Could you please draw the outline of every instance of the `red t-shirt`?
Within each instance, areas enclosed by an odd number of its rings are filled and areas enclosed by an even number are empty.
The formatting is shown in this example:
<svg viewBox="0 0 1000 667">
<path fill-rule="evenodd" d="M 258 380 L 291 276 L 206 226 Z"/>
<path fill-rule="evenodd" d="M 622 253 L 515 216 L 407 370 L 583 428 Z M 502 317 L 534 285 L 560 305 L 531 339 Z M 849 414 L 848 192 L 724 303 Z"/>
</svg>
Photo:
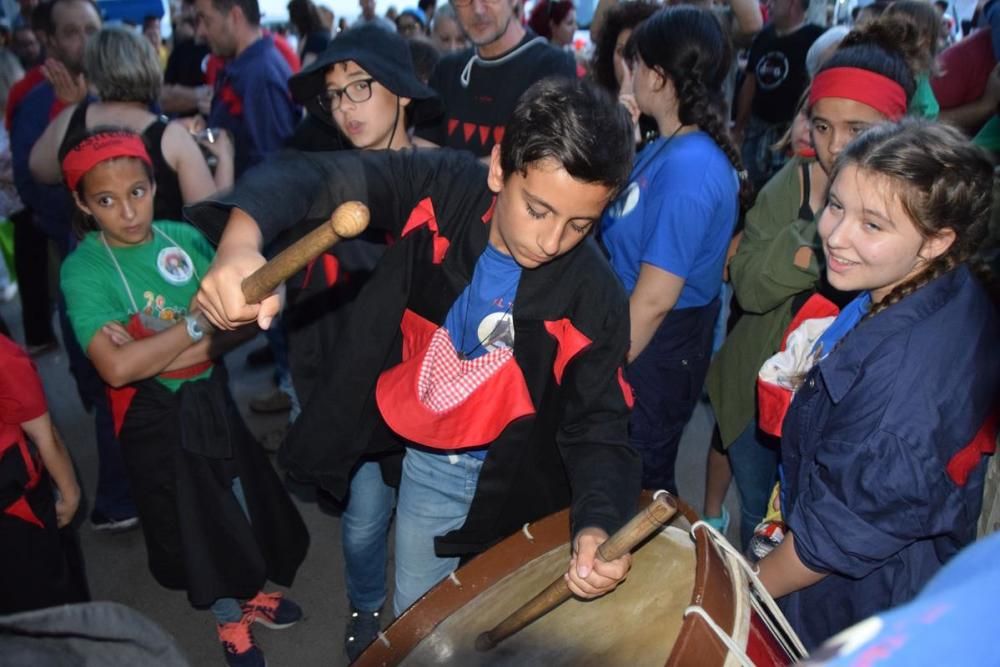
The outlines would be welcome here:
<svg viewBox="0 0 1000 667">
<path fill-rule="evenodd" d="M 26 353 L 16 344 L 0 334 L 0 456 L 13 447 L 18 447 L 29 477 L 25 487 L 29 489 L 36 487 L 41 476 L 41 463 L 31 455 L 21 424 L 43 416 L 48 410 L 41 382 L 33 363 Z M 0 507 L 0 511 L 40 526 L 41 522 L 22 497 L 7 507 Z"/>
<path fill-rule="evenodd" d="M 935 96 L 942 110 L 952 109 L 976 101 L 982 96 L 989 76 L 996 63 L 992 48 L 991 31 L 988 27 L 977 31 L 965 39 L 953 45 L 940 54 L 938 61 L 941 74 L 931 79 L 931 85 Z"/>
</svg>

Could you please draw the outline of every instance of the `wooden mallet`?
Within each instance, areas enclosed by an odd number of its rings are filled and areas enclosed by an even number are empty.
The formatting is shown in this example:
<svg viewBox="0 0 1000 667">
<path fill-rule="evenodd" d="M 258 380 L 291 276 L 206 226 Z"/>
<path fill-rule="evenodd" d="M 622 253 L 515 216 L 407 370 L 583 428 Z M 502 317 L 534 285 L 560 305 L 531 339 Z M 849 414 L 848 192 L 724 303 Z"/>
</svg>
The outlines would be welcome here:
<svg viewBox="0 0 1000 667">
<path fill-rule="evenodd" d="M 365 230 L 369 222 L 370 212 L 366 205 L 357 201 L 349 201 L 338 206 L 327 222 L 316 228 L 281 252 L 242 281 L 241 288 L 248 304 L 257 304 L 271 294 L 283 283 L 301 270 L 311 261 L 342 239 L 353 238 Z"/>
<path fill-rule="evenodd" d="M 598 557 L 605 562 L 613 561 L 630 552 L 672 518 L 677 511 L 677 504 L 673 497 L 665 492 L 659 492 L 652 502 L 598 548 Z M 557 607 L 573 595 L 563 575 L 545 589 L 490 630 L 480 634 L 475 641 L 475 648 L 479 651 L 489 651 L 501 642 Z"/>
</svg>

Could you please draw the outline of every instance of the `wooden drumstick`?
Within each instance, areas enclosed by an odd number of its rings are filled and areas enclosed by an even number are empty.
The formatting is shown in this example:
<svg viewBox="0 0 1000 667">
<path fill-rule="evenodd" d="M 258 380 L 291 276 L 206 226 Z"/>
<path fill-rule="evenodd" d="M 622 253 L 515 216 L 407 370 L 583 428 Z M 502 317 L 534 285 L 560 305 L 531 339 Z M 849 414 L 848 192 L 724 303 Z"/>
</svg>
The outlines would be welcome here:
<svg viewBox="0 0 1000 667">
<path fill-rule="evenodd" d="M 602 561 L 610 562 L 627 554 L 671 519 L 677 511 L 676 500 L 669 494 L 661 491 L 655 499 L 598 548 L 598 556 Z M 490 630 L 480 634 L 475 641 L 475 648 L 479 651 L 487 651 L 569 599 L 572 595 L 564 576 L 560 576 L 541 592 Z"/>
<path fill-rule="evenodd" d="M 248 304 L 257 304 L 277 289 L 281 284 L 304 268 L 308 263 L 340 240 L 355 237 L 368 226 L 370 215 L 368 207 L 361 202 L 352 201 L 341 204 L 326 223 L 316 228 L 284 250 L 242 281 L 241 287 Z"/>
</svg>

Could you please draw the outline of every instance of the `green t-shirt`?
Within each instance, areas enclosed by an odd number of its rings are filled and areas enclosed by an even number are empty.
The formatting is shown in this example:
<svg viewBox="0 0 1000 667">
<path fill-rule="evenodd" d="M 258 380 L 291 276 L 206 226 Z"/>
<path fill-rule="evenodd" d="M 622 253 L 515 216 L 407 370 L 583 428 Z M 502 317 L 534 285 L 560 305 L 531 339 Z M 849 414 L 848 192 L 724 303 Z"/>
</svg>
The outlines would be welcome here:
<svg viewBox="0 0 1000 667">
<path fill-rule="evenodd" d="M 114 320 L 126 325 L 132 315 L 139 314 L 147 328 L 162 329 L 172 325 L 187 314 L 189 305 L 214 256 L 214 249 L 195 227 L 181 222 L 155 221 L 153 240 L 141 245 L 126 247 L 105 246 L 98 232 L 89 232 L 62 265 L 60 280 L 72 328 L 84 352 L 104 324 Z M 158 378 L 163 385 L 174 391 L 187 380 Z M 196 377 L 206 377 L 210 370 Z"/>
<path fill-rule="evenodd" d="M 940 107 L 931 86 L 928 74 L 921 74 L 917 78 L 915 91 L 908 105 L 908 114 L 915 117 L 930 120 L 936 120 L 940 112 Z"/>
</svg>

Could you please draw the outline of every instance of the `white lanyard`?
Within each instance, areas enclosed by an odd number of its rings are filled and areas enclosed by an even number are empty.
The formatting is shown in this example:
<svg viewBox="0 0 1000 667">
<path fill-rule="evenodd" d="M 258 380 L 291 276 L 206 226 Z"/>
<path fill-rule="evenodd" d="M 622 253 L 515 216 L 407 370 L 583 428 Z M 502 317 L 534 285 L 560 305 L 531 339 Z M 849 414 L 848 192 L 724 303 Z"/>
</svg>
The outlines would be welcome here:
<svg viewBox="0 0 1000 667">
<path fill-rule="evenodd" d="M 104 232 L 102 230 L 100 237 L 110 259 L 117 271 L 122 282 L 132 307 L 130 314 L 135 314 L 139 313 L 139 309 L 135 300 L 129 284 L 121 266 L 107 242 Z M 164 231 L 159 229 L 155 225 L 151 225 L 153 232 L 161 235 L 170 243 L 182 250 L 184 249 Z M 194 276 L 200 284 L 200 278 L 194 265 L 193 260 L 191 260 L 191 268 Z"/>
</svg>

